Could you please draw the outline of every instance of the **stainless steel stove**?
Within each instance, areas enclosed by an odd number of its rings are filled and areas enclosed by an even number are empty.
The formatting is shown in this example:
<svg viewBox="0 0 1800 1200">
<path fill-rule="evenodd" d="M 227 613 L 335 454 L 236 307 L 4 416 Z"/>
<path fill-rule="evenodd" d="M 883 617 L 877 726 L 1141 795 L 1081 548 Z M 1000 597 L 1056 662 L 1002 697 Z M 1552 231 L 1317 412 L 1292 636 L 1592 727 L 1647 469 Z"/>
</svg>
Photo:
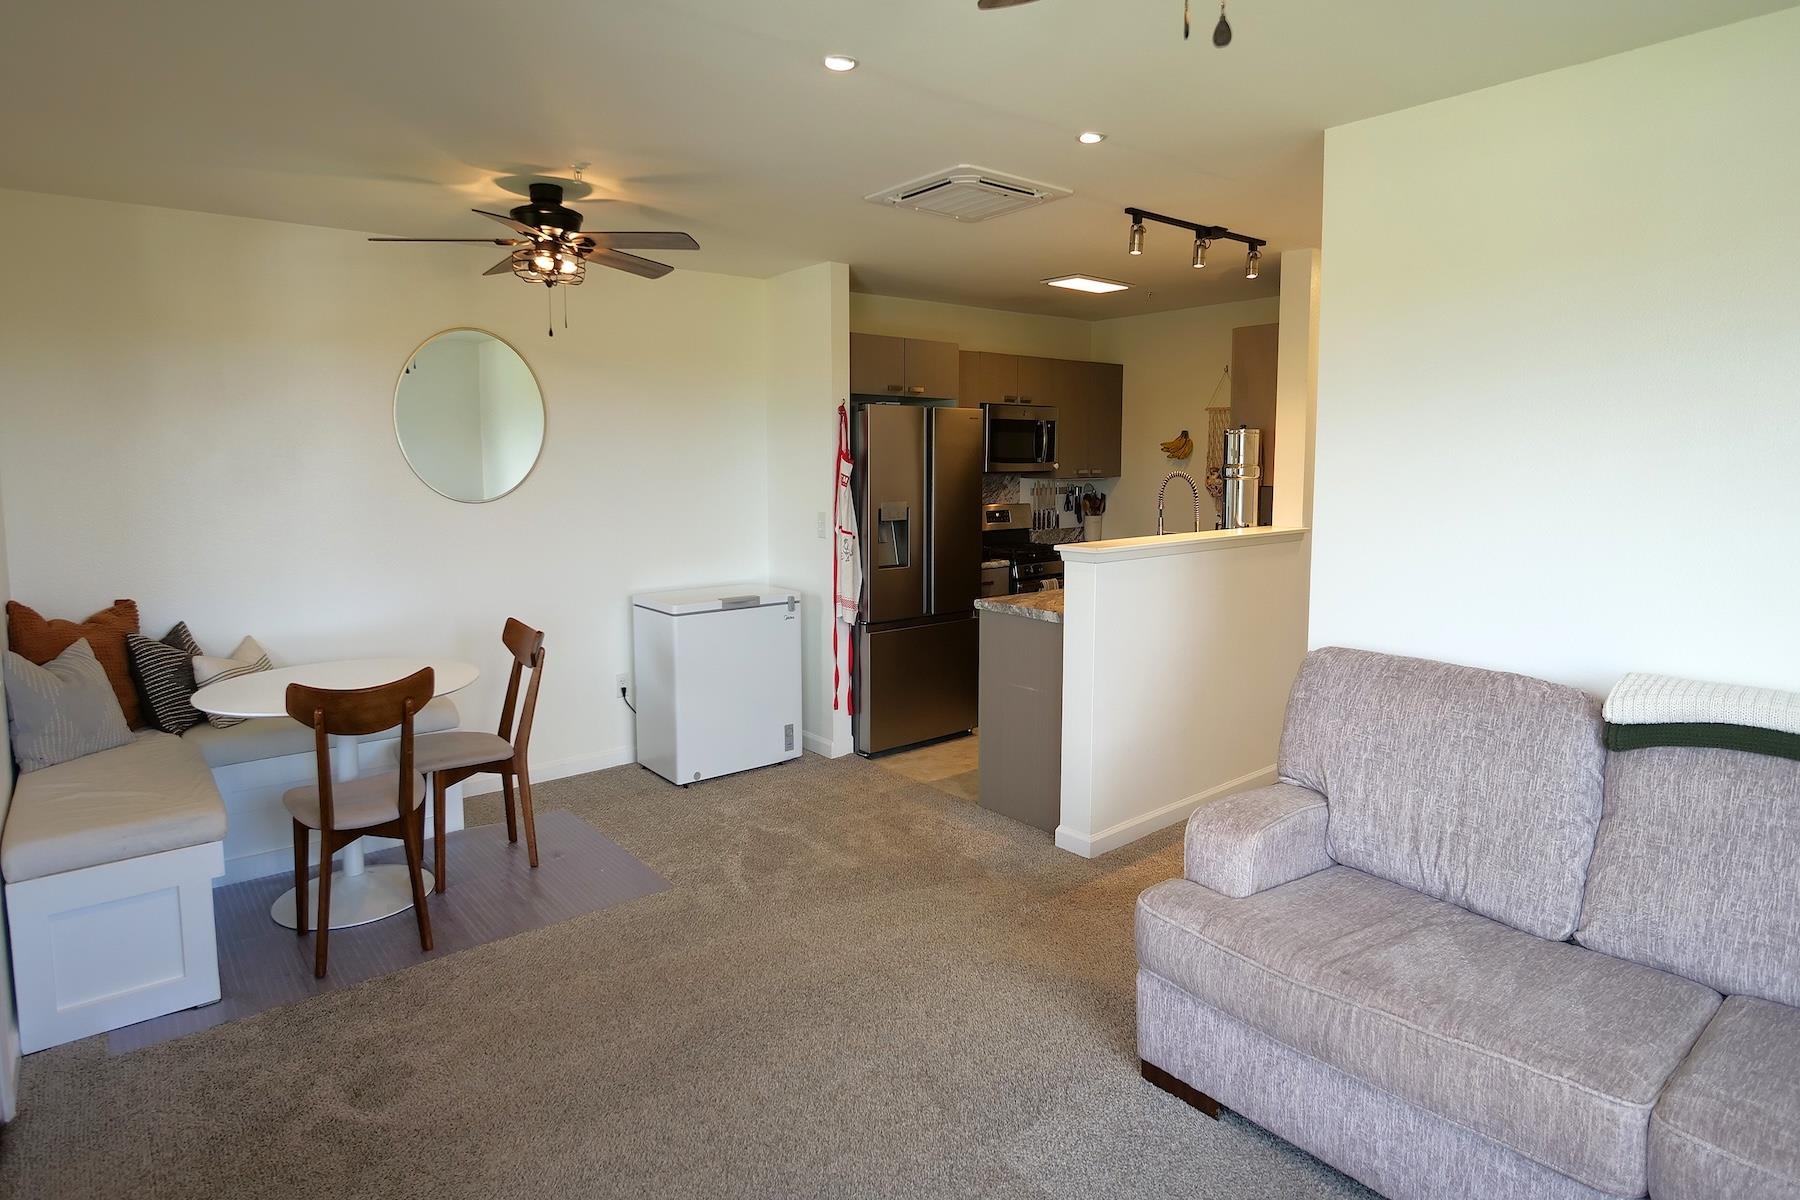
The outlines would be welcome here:
<svg viewBox="0 0 1800 1200">
<path fill-rule="evenodd" d="M 1032 541 L 1030 527 L 1030 506 L 1025 504 L 985 504 L 983 508 L 982 531 L 982 553 L 984 565 L 989 562 L 1006 564 L 1008 593 L 1022 593 L 1056 589 L 1062 587 L 1063 563 L 1054 546 Z"/>
</svg>

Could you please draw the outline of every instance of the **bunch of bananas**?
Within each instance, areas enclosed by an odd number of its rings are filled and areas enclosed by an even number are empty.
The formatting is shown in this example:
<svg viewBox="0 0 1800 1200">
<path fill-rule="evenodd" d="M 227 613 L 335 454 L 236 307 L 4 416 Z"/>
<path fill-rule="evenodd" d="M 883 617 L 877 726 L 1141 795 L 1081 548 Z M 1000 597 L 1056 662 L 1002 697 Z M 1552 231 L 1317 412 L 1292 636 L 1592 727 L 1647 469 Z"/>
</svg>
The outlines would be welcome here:
<svg viewBox="0 0 1800 1200">
<path fill-rule="evenodd" d="M 1186 460 L 1191 456 L 1194 447 L 1193 442 L 1187 430 L 1182 430 L 1177 437 L 1161 443 L 1160 448 L 1168 458 L 1176 460 Z"/>
</svg>

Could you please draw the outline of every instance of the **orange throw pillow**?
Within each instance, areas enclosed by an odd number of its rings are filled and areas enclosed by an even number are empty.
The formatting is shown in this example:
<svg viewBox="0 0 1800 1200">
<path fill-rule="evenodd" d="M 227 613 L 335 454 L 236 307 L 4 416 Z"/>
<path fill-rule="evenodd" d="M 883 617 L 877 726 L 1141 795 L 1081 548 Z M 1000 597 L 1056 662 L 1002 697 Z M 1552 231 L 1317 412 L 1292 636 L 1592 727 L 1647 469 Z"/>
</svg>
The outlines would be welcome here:
<svg viewBox="0 0 1800 1200">
<path fill-rule="evenodd" d="M 139 698 L 129 672 L 125 635 L 139 632 L 139 614 L 134 600 L 122 599 L 79 623 L 58 619 L 47 620 L 29 606 L 9 600 L 6 605 L 8 636 L 11 649 L 32 663 L 41 666 L 49 663 L 76 641 L 84 638 L 105 670 L 130 729 L 144 727 Z"/>
</svg>

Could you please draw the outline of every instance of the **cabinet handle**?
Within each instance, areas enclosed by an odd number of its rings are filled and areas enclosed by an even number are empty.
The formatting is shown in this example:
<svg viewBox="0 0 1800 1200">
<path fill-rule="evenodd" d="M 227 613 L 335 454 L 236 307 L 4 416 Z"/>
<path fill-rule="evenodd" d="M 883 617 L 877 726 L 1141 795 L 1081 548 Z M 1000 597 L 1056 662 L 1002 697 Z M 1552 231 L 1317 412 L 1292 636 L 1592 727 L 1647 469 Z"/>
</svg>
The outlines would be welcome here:
<svg viewBox="0 0 1800 1200">
<path fill-rule="evenodd" d="M 886 385 L 886 391 L 891 392 L 898 393 L 904 390 L 901 384 L 890 384 Z"/>
<path fill-rule="evenodd" d="M 926 388 L 922 385 L 918 385 L 909 388 L 908 391 L 913 394 L 918 395 L 924 395 Z"/>
</svg>

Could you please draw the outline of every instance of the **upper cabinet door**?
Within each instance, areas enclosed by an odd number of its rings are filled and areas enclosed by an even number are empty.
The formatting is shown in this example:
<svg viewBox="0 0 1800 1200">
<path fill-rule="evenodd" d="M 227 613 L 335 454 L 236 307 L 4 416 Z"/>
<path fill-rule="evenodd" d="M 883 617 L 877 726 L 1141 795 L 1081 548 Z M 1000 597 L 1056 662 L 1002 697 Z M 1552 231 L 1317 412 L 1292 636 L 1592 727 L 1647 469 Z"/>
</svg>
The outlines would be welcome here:
<svg viewBox="0 0 1800 1200">
<path fill-rule="evenodd" d="M 851 333 L 850 338 L 850 392 L 860 395 L 901 397 L 905 395 L 905 341 L 901 338 L 867 334 Z"/>
<path fill-rule="evenodd" d="M 1261 431 L 1261 485 L 1274 486 L 1274 469 L 1277 364 L 1279 341 L 1279 324 L 1234 328 L 1232 344 L 1231 385 L 1232 427 L 1244 425 Z"/>
<path fill-rule="evenodd" d="M 1013 403 L 1018 401 L 1018 360 L 1016 356 L 982 352 L 963 352 L 959 355 L 960 371 L 960 405 L 967 407 L 976 407 L 985 404 Z"/>
<path fill-rule="evenodd" d="M 909 397 L 956 400 L 960 397 L 960 358 L 958 346 L 951 343 L 905 338 L 903 351 L 905 392 Z"/>
<path fill-rule="evenodd" d="M 1037 405 L 1056 405 L 1060 393 L 1059 360 L 1027 356 L 1021 356 L 1016 359 L 1016 392 L 1018 403 Z"/>
<path fill-rule="evenodd" d="M 1123 365 L 1115 363 L 1091 362 L 1080 364 L 1087 383 L 1084 393 L 1085 405 L 1085 467 L 1090 478 L 1118 478 L 1122 473 L 1122 443 Z"/>
</svg>

